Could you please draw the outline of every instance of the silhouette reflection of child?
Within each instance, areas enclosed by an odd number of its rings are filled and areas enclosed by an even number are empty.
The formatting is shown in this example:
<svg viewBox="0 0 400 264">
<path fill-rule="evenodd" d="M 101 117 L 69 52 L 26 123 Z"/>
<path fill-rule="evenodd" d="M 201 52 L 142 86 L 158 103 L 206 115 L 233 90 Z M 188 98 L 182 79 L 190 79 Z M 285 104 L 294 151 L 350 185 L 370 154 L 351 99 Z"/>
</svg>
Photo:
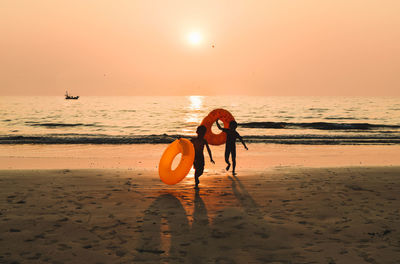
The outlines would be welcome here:
<svg viewBox="0 0 400 264">
<path fill-rule="evenodd" d="M 225 160 L 228 165 L 227 164 L 226 170 L 228 171 L 231 165 L 229 161 L 229 155 L 231 155 L 232 161 L 232 172 L 234 176 L 236 174 L 235 170 L 236 164 L 236 139 L 238 138 L 241 142 L 247 151 L 248 149 L 243 139 L 240 135 L 236 130 L 237 126 L 237 122 L 232 120 L 229 124 L 229 128 L 222 128 L 218 122 L 217 118 L 216 124 L 219 129 L 226 133 L 227 137 L 226 139 L 225 156 Z"/>
<path fill-rule="evenodd" d="M 198 138 L 194 138 L 190 141 L 193 143 L 195 151 L 194 167 L 195 169 L 195 189 L 198 189 L 199 181 L 199 177 L 203 174 L 205 162 L 204 161 L 204 153 L 203 155 L 204 146 L 206 146 L 210 159 L 211 162 L 215 164 L 214 160 L 212 159 L 212 155 L 211 151 L 207 142 L 204 138 L 204 136 L 206 132 L 206 127 L 202 125 L 197 128 L 196 132 L 198 136 L 196 137 Z"/>
</svg>

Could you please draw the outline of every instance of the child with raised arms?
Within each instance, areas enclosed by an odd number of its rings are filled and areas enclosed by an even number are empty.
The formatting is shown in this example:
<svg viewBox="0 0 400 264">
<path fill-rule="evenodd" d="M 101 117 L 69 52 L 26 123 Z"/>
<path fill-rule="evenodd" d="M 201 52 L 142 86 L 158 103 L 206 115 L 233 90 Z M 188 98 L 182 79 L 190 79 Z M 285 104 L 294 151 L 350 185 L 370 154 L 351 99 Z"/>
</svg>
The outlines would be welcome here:
<svg viewBox="0 0 400 264">
<path fill-rule="evenodd" d="M 236 174 L 235 170 L 236 164 L 236 139 L 238 138 L 241 142 L 247 151 L 248 149 L 243 139 L 240 135 L 236 130 L 237 126 L 237 122 L 232 120 L 229 124 L 229 128 L 224 128 L 220 126 L 220 125 L 217 118 L 216 124 L 219 129 L 226 133 L 227 137 L 226 139 L 225 154 L 225 160 L 227 164 L 226 170 L 228 171 L 231 165 L 229 161 L 229 157 L 231 154 L 232 162 L 232 172 L 234 176 Z"/>
</svg>

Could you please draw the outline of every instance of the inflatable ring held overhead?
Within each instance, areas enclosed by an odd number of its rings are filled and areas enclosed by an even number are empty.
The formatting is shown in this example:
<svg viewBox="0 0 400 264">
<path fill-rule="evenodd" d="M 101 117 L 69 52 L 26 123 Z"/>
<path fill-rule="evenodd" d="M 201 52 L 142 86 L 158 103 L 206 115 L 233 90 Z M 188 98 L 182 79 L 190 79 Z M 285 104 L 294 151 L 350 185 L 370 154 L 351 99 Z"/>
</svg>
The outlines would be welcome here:
<svg viewBox="0 0 400 264">
<path fill-rule="evenodd" d="M 159 167 L 159 175 L 161 180 L 168 185 L 172 185 L 177 183 L 181 181 L 189 172 L 194 162 L 195 152 L 193 144 L 187 139 L 182 138 L 176 140 L 170 144 L 164 152 L 160 160 Z M 182 153 L 182 156 L 178 166 L 173 170 L 171 169 L 172 163 L 174 159 L 179 153 Z"/>
<path fill-rule="evenodd" d="M 228 111 L 224 109 L 216 109 L 212 111 L 203 119 L 201 125 L 204 125 L 207 129 L 205 136 L 205 138 L 209 144 L 214 145 L 221 145 L 225 143 L 226 141 L 226 133 L 222 132 L 218 134 L 214 134 L 211 129 L 212 126 L 217 119 L 221 120 L 223 123 L 225 128 L 229 128 L 229 124 L 230 122 L 235 120 L 231 113 Z"/>
</svg>

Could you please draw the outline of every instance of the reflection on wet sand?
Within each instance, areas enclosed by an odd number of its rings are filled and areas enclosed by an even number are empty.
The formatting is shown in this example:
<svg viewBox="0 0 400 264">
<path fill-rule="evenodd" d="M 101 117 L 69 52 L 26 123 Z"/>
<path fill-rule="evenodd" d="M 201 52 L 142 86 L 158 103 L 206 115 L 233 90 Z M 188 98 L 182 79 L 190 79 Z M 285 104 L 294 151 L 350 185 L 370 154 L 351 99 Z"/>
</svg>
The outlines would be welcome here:
<svg viewBox="0 0 400 264">
<path fill-rule="evenodd" d="M 214 207 L 220 198 L 221 191 L 211 192 L 207 189 L 195 190 L 193 200 L 187 197 L 187 193 L 171 192 L 161 194 L 149 207 L 145 212 L 144 223 L 141 229 L 142 237 L 136 249 L 137 253 L 135 260 L 138 262 L 155 263 L 248 263 L 253 261 L 255 263 L 277 261 L 286 261 L 275 256 L 271 251 L 283 255 L 281 250 L 287 250 L 291 248 L 277 241 L 271 241 L 270 237 L 271 229 L 258 206 L 237 176 L 227 176 L 231 183 L 232 193 L 236 200 L 238 206 L 229 206 L 215 212 L 215 217 L 210 218 L 208 214 L 207 205 L 202 198 L 202 193 L 210 203 L 208 207 Z M 288 260 L 293 252 L 287 252 Z"/>
</svg>

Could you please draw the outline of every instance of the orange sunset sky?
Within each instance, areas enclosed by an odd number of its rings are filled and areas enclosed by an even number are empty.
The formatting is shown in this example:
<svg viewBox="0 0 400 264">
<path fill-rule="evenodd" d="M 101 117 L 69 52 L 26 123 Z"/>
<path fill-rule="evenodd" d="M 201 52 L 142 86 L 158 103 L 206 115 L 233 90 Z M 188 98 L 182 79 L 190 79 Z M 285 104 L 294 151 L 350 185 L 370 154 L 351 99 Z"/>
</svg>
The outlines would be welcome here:
<svg viewBox="0 0 400 264">
<path fill-rule="evenodd" d="M 301 95 L 342 95 L 383 96 L 400 95 L 400 0 L 307 0 L 224 1 L 220 0 L 185 1 L 83 0 L 1 0 L 0 8 L 0 95 L 63 95 L 66 89 L 73 94 L 86 95 Z"/>
</svg>

